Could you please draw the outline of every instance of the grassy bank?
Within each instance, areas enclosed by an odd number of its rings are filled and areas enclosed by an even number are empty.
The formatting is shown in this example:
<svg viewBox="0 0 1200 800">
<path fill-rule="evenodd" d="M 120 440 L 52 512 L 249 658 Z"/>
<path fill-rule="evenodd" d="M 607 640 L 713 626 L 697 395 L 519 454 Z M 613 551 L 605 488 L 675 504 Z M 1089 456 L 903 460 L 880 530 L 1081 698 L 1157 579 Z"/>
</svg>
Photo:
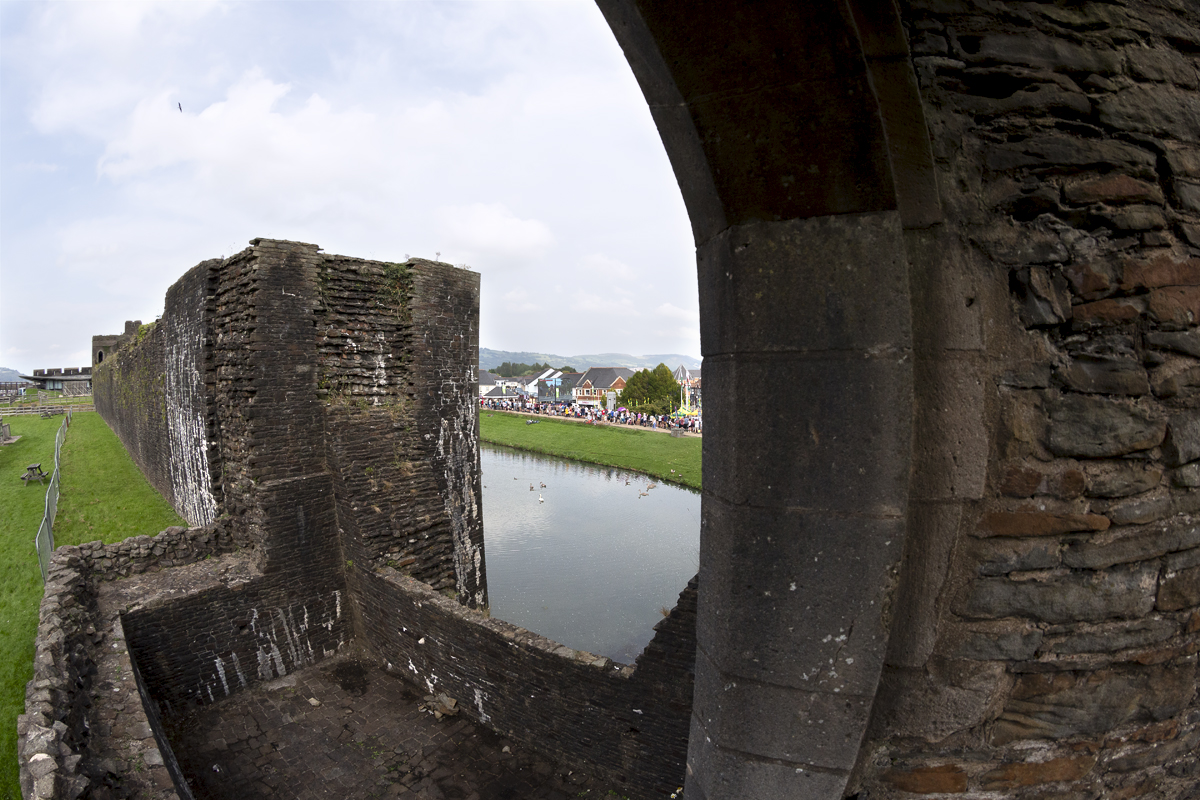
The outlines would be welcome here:
<svg viewBox="0 0 1200 800">
<path fill-rule="evenodd" d="M 612 426 L 597 426 L 538 417 L 538 424 L 526 424 L 528 417 L 497 411 L 482 410 L 480 421 L 481 437 L 484 441 L 573 459 L 638 471 L 663 480 L 681 484 L 697 490 L 701 488 L 701 439 L 697 437 L 674 438 L 665 433 Z"/>
<path fill-rule="evenodd" d="M 64 417 L 15 416 L 7 418 L 13 434 L 23 437 L 17 443 L 0 448 L 0 798 L 19 798 L 15 725 L 16 716 L 24 711 L 24 686 L 32 676 L 32 662 L 42 584 L 33 543 L 42 515 L 47 484 L 24 485 L 19 479 L 28 464 L 40 462 L 47 473 L 53 468 L 54 436 Z M 135 534 L 154 534 L 169 526 L 184 524 L 165 501 L 146 481 L 121 444 L 96 412 L 75 413 L 61 452 L 60 498 L 54 530 L 56 546 L 98 540 L 114 542 Z"/>
<path fill-rule="evenodd" d="M 18 442 L 0 448 L 0 797 L 15 800 L 20 797 L 17 767 L 16 736 L 16 716 L 24 711 L 24 686 L 32 676 L 33 644 L 37 626 L 37 612 L 42 592 L 42 583 L 33 541 L 43 514 L 47 482 L 26 485 L 19 479 L 28 464 L 40 462 L 47 473 L 52 469 L 55 433 L 63 420 L 62 416 L 45 419 L 35 416 L 12 416 L 5 418 Z"/>
<path fill-rule="evenodd" d="M 96 412 L 73 414 L 72 427 L 62 449 L 61 495 L 54 529 L 56 545 L 77 544 L 98 540 L 113 542 L 137 535 L 153 535 L 170 526 L 187 525 L 160 494 L 150 486 L 117 437 Z"/>
</svg>

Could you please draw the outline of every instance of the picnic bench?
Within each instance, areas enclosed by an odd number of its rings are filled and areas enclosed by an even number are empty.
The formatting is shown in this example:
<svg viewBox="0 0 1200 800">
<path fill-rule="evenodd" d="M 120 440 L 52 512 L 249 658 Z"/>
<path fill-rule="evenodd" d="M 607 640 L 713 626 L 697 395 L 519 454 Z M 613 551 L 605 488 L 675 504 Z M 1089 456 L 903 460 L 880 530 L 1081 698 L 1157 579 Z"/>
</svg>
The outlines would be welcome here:
<svg viewBox="0 0 1200 800">
<path fill-rule="evenodd" d="M 41 469 L 41 463 L 28 465 L 26 473 L 21 476 L 27 487 L 29 480 L 36 480 L 40 483 L 50 476 Z"/>
</svg>

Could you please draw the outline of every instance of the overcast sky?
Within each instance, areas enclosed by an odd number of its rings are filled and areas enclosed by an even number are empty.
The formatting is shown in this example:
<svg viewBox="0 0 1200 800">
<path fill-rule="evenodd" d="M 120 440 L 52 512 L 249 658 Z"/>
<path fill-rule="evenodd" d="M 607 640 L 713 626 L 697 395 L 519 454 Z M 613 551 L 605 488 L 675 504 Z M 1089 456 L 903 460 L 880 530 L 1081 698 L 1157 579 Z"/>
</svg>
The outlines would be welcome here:
<svg viewBox="0 0 1200 800">
<path fill-rule="evenodd" d="M 412 255 L 468 265 L 482 274 L 481 347 L 560 353 L 700 353 L 694 249 L 680 193 L 638 85 L 600 13 L 591 2 L 292 2 L 46 3 L 1 1 L 0 9 L 0 366 L 28 369 L 88 365 L 91 335 L 121 332 L 125 319 L 152 320 L 161 313 L 166 289 L 196 262 L 241 251 L 254 236 L 315 242 L 328 252 L 393 261 Z"/>
</svg>

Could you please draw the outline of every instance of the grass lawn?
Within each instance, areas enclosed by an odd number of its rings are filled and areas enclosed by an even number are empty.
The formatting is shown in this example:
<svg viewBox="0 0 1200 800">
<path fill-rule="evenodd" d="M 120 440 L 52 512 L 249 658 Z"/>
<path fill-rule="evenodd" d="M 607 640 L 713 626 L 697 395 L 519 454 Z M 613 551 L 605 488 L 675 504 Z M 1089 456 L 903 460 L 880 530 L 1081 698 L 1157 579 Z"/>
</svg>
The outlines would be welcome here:
<svg viewBox="0 0 1200 800">
<path fill-rule="evenodd" d="M 54 436 L 64 417 L 15 416 L 7 418 L 13 434 L 23 437 L 15 444 L 0 448 L 0 672 L 0 798 L 19 799 L 15 720 L 24 710 L 24 686 L 32 676 L 32 662 L 42 584 L 33 543 L 43 512 L 47 483 L 24 486 L 19 477 L 30 463 L 40 462 L 48 473 L 53 467 Z M 96 412 L 74 413 L 61 453 L 60 497 L 54 531 L 56 545 L 77 544 L 98 539 L 111 543 L 138 534 L 154 534 L 169 526 L 185 524 L 146 481 L 114 434 Z"/>
<path fill-rule="evenodd" d="M 55 545 L 79 544 L 99 539 L 109 543 L 137 535 L 153 535 L 170 526 L 187 525 L 160 494 L 149 485 L 117 437 L 97 412 L 80 412 L 72 415 L 72 426 L 62 448 L 61 492 L 54 529 Z"/>
<path fill-rule="evenodd" d="M 667 433 L 613 426 L 597 426 L 538 417 L 538 424 L 526 425 L 527 417 L 481 408 L 480 419 L 481 437 L 484 441 L 583 461 L 629 469 L 696 489 L 701 489 L 701 439 L 697 437 L 674 438 Z"/>
<path fill-rule="evenodd" d="M 38 607 L 42 593 L 42 582 L 33 542 L 44 511 L 45 495 L 49 482 L 26 485 L 19 479 L 28 464 L 40 462 L 46 472 L 52 471 L 55 433 L 65 417 L 57 416 L 47 419 L 31 415 L 6 417 L 13 435 L 22 437 L 16 444 L 0 447 L 0 798 L 20 798 L 16 746 L 16 716 L 24 712 L 24 688 L 31 676 Z"/>
</svg>

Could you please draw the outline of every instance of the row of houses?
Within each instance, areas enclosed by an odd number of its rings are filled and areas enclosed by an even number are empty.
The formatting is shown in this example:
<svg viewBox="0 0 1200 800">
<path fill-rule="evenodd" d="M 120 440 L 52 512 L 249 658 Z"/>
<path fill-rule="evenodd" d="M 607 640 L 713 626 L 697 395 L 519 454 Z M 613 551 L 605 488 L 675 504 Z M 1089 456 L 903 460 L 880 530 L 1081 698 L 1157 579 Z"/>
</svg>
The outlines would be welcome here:
<svg viewBox="0 0 1200 800">
<path fill-rule="evenodd" d="M 622 367 L 594 367 L 582 372 L 567 373 L 549 368 L 538 374 L 508 378 L 499 376 L 483 369 L 479 369 L 479 393 L 481 398 L 493 400 L 535 400 L 539 403 L 599 406 L 608 393 L 619 394 L 636 370 Z M 700 387 L 700 369 L 690 370 L 681 365 L 672 373 L 680 384 L 697 393 Z"/>
</svg>

